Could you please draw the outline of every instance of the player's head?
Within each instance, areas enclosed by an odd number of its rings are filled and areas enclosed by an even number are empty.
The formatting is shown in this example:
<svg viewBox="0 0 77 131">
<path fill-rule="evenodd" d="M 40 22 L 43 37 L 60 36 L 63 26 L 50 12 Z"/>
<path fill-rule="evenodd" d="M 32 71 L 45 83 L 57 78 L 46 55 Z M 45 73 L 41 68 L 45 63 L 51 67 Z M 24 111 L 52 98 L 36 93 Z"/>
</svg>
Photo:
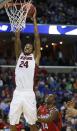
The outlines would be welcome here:
<svg viewBox="0 0 77 131">
<path fill-rule="evenodd" d="M 21 35 L 22 47 L 22 49 L 25 55 L 29 55 L 29 54 L 33 53 L 34 48 L 33 44 L 34 45 L 33 41 L 34 43 L 34 39 L 29 36 L 25 36 L 27 37 L 25 39 L 22 33 Z"/>
<path fill-rule="evenodd" d="M 51 94 L 47 96 L 47 105 L 48 107 L 53 106 L 56 104 L 55 95 Z"/>
<path fill-rule="evenodd" d="M 75 107 L 75 100 L 71 99 L 71 100 L 67 102 L 67 107 Z"/>
<path fill-rule="evenodd" d="M 25 47 L 24 45 L 24 50 L 23 51 L 25 55 L 28 55 L 32 53 L 33 51 L 33 45 L 29 43 L 26 43 Z"/>
</svg>

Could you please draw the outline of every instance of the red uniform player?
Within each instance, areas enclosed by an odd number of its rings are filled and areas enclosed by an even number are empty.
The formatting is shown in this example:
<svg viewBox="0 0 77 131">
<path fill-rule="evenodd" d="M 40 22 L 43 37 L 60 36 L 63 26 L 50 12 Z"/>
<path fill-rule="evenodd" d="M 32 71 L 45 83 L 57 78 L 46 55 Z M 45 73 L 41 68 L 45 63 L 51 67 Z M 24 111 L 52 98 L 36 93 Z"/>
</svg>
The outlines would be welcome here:
<svg viewBox="0 0 77 131">
<path fill-rule="evenodd" d="M 60 129 L 58 125 L 59 125 L 59 113 L 58 109 L 54 106 L 54 102 L 53 99 L 54 101 L 54 96 L 52 95 L 50 96 L 48 96 L 47 105 L 48 106 L 44 105 L 40 106 L 38 110 L 39 114 L 38 120 L 41 122 L 42 128 L 41 126 L 42 131 L 60 131 Z M 53 104 L 50 104 L 51 103 Z"/>
</svg>

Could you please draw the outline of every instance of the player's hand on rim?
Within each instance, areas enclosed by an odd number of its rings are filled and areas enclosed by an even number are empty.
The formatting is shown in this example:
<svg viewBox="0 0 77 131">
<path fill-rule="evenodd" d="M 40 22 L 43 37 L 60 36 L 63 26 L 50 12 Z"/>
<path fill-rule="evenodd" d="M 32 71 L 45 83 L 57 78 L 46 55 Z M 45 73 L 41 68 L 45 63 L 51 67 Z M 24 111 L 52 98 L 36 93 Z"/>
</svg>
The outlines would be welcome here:
<svg viewBox="0 0 77 131">
<path fill-rule="evenodd" d="M 30 19 L 33 21 L 36 19 L 37 11 L 35 6 L 35 12 L 32 18 Z"/>
<path fill-rule="evenodd" d="M 27 2 L 25 7 L 27 8 L 25 9 L 30 9 L 31 5 L 32 4 Z"/>
<path fill-rule="evenodd" d="M 35 19 L 37 14 L 37 11 L 35 6 L 35 12 L 33 16 L 33 19 Z"/>
</svg>

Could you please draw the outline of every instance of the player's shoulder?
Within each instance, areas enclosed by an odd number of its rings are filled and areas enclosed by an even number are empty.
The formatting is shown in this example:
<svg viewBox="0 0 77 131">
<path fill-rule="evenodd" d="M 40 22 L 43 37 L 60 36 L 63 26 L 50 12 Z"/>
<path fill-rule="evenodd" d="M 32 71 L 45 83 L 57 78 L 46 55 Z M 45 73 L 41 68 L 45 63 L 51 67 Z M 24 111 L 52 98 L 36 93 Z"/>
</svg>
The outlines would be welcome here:
<svg viewBox="0 0 77 131">
<path fill-rule="evenodd" d="M 20 56 L 25 54 L 22 52 L 21 51 Z"/>
<path fill-rule="evenodd" d="M 50 113 L 53 114 L 54 112 L 54 114 L 59 112 L 59 111 L 56 107 L 51 109 L 50 108 Z"/>
<path fill-rule="evenodd" d="M 23 60 L 27 59 L 28 60 L 32 59 L 33 60 L 34 59 L 34 55 L 32 53 L 28 55 L 25 55 L 24 52 L 21 52 L 19 58 L 19 59 L 23 59 Z"/>
</svg>

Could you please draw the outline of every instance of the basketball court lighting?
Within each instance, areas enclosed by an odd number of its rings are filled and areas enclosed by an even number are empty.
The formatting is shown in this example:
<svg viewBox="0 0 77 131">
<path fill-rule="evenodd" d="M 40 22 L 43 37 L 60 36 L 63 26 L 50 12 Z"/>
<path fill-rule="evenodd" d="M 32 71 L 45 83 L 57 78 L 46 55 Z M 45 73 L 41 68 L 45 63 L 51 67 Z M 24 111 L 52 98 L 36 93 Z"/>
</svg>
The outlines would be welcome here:
<svg viewBox="0 0 77 131">
<path fill-rule="evenodd" d="M 43 49 L 41 46 L 40 50 L 42 51 Z"/>
<path fill-rule="evenodd" d="M 51 43 L 52 46 L 56 45 L 56 43 Z"/>
<path fill-rule="evenodd" d="M 63 44 L 63 42 L 61 41 L 58 43 Z"/>
<path fill-rule="evenodd" d="M 47 43 L 45 47 L 48 48 L 48 47 Z"/>
</svg>

